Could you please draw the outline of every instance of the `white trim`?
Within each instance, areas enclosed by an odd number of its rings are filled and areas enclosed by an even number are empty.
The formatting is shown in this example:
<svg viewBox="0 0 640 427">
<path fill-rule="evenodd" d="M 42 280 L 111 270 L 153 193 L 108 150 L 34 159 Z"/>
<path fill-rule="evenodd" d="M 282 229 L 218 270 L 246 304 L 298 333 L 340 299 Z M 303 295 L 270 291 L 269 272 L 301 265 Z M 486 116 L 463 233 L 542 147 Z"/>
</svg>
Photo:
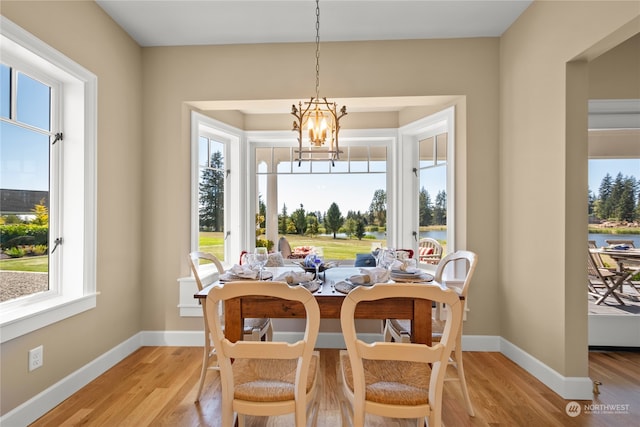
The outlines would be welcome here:
<svg viewBox="0 0 640 427">
<path fill-rule="evenodd" d="M 243 138 L 243 131 L 239 129 L 204 115 L 195 111 L 191 111 L 191 129 L 190 133 L 191 149 L 191 251 L 198 250 L 199 232 L 199 135 L 215 136 L 224 146 L 224 171 L 231 171 L 228 175 L 225 173 L 225 190 L 224 201 L 225 207 L 224 224 L 225 239 L 223 264 L 233 263 L 236 255 L 242 251 L 239 236 L 226 237 L 231 230 L 244 230 L 245 228 L 239 215 L 233 215 L 232 212 L 241 212 L 242 208 L 240 195 L 243 187 L 240 155 Z"/>
<path fill-rule="evenodd" d="M 593 384 L 589 377 L 567 377 L 563 376 L 539 360 L 500 336 L 500 352 L 517 364 L 560 396 L 565 399 L 576 400 L 589 400 L 593 399 L 593 394 L 592 390 Z"/>
<path fill-rule="evenodd" d="M 50 229 L 53 238 L 64 237 L 64 243 L 50 259 L 50 291 L 3 303 L 0 313 L 0 342 L 4 342 L 90 309 L 96 307 L 96 255 L 97 153 L 97 76 L 4 17 L 0 15 L 0 30 L 3 54 L 27 64 L 38 70 L 38 74 L 48 75 L 60 81 L 63 93 L 58 94 L 60 114 L 54 109 L 52 132 L 64 131 L 64 141 L 57 146 L 63 153 L 58 169 L 52 168 L 51 179 L 53 184 L 50 211 L 52 218 Z M 55 196 L 56 191 L 61 197 Z"/>
<path fill-rule="evenodd" d="M 137 334 L 103 354 L 22 404 L 0 417 L 0 426 L 27 426 L 42 416 L 86 385 L 141 347 L 143 332 Z"/>
<path fill-rule="evenodd" d="M 640 99 L 608 99 L 606 100 L 589 100 L 589 107 L 588 126 L 589 130 L 602 129 L 636 129 L 640 128 Z"/>
<path fill-rule="evenodd" d="M 417 239 L 413 236 L 413 232 L 419 233 L 418 205 L 420 180 L 416 178 L 413 168 L 419 169 L 418 141 L 443 133 L 448 133 L 447 143 L 446 182 L 447 210 L 447 248 L 449 252 L 455 251 L 456 236 L 455 211 L 456 187 L 455 183 L 456 161 L 455 112 L 455 107 L 451 106 L 430 115 L 398 128 L 400 141 L 399 148 L 403 155 L 397 164 L 399 169 L 398 175 L 402 175 L 402 180 L 407 183 L 403 186 L 413 190 L 402 192 L 401 201 L 398 206 L 400 210 L 402 228 L 399 235 L 398 247 L 411 247 L 417 251 Z"/>
</svg>

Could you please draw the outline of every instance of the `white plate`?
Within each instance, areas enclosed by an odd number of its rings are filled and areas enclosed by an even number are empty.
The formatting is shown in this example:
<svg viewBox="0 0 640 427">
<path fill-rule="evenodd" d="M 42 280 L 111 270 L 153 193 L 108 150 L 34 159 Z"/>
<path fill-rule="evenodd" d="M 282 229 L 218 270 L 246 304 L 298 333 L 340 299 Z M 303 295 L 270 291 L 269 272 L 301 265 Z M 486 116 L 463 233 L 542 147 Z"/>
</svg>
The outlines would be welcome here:
<svg viewBox="0 0 640 427">
<path fill-rule="evenodd" d="M 432 275 L 425 273 L 422 274 L 409 276 L 397 276 L 391 275 L 391 279 L 397 282 L 428 282 L 433 281 L 434 277 Z"/>
</svg>

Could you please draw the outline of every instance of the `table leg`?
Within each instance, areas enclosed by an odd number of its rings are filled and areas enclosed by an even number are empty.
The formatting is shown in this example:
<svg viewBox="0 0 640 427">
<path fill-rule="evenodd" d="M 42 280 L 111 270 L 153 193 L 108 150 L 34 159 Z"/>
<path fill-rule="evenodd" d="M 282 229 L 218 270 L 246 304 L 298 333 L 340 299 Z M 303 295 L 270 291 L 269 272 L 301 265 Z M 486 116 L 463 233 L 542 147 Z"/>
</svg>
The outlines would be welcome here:
<svg viewBox="0 0 640 427">
<path fill-rule="evenodd" d="M 241 298 L 236 298 L 225 301 L 225 327 L 225 335 L 228 340 L 232 342 L 236 342 L 242 339 L 243 335 L 243 324 L 244 322 L 241 311 Z"/>
<path fill-rule="evenodd" d="M 420 299 L 416 299 L 414 302 L 414 318 L 410 325 L 412 329 L 411 334 L 414 342 L 432 345 L 432 302 Z"/>
</svg>

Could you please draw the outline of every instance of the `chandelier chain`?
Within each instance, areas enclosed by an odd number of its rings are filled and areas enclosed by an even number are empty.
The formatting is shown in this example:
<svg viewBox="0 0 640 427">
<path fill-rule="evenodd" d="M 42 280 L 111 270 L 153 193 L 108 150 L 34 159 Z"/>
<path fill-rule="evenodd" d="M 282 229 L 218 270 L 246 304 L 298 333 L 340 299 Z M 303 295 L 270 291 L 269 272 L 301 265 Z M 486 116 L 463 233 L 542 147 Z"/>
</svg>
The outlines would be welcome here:
<svg viewBox="0 0 640 427">
<path fill-rule="evenodd" d="M 320 68 L 319 64 L 320 52 L 319 46 L 320 40 L 319 31 L 320 25 L 319 21 L 320 13 L 319 4 L 319 0 L 316 0 L 316 99 L 319 99 L 319 82 Z"/>
</svg>

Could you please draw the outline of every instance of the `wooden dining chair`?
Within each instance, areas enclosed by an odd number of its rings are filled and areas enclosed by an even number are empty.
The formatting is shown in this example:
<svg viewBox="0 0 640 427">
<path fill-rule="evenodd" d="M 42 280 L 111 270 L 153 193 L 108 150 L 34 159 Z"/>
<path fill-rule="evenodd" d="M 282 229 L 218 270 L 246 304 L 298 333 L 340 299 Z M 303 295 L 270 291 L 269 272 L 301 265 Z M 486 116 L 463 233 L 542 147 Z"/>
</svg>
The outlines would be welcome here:
<svg viewBox="0 0 640 427">
<path fill-rule="evenodd" d="M 207 318 L 215 346 L 218 350 L 218 360 L 221 378 L 221 397 L 222 427 L 231 427 L 234 422 L 234 413 L 238 415 L 238 426 L 244 426 L 244 415 L 272 416 L 294 413 L 295 427 L 304 427 L 308 419 L 312 419 L 312 425 L 316 425 L 318 409 L 317 389 L 319 366 L 319 353 L 313 350 L 319 333 L 320 311 L 315 297 L 303 286 L 290 287 L 284 282 L 240 281 L 226 283 L 222 286 L 213 287 L 208 294 L 206 301 Z M 306 322 L 303 338 L 294 343 L 270 341 L 245 341 L 231 342 L 225 336 L 225 331 L 221 323 L 220 307 L 225 301 L 243 296 L 264 296 L 299 302 L 303 305 L 306 313 Z"/>
<path fill-rule="evenodd" d="M 205 252 L 196 251 L 189 254 L 189 263 L 199 291 L 217 280 L 215 275 L 209 274 L 214 272 L 213 269 L 220 275 L 224 273 L 224 269 L 220 261 L 215 255 Z M 203 360 L 198 390 L 196 395 L 195 402 L 199 402 L 207 372 L 210 370 L 219 370 L 215 346 L 212 345 L 212 341 L 207 320 L 207 314 L 203 304 L 204 331 L 205 339 L 203 351 Z M 254 319 L 246 319 L 244 325 L 244 340 L 271 340 L 272 336 L 272 327 L 271 320 L 267 318 L 258 318 Z"/>
<path fill-rule="evenodd" d="M 347 349 L 340 352 L 340 366 L 338 377 L 343 394 L 340 402 L 343 425 L 364 426 L 365 414 L 372 414 L 384 417 L 399 418 L 416 418 L 418 426 L 423 426 L 426 418 L 430 427 L 442 426 L 442 407 L 443 385 L 449 357 L 452 351 L 461 325 L 462 305 L 458 293 L 450 289 L 444 289 L 437 284 L 402 283 L 398 284 L 379 284 L 369 287 L 357 287 L 346 296 L 341 308 L 341 325 Z M 440 340 L 432 345 L 398 342 L 378 342 L 367 344 L 356 336 L 355 311 L 358 303 L 396 297 L 419 298 L 446 304 L 447 308 L 443 333 Z"/>
<path fill-rule="evenodd" d="M 450 285 L 458 294 L 463 306 L 460 322 L 461 326 L 455 339 L 454 350 L 449 360 L 449 364 L 456 369 L 456 377 L 446 376 L 445 381 L 455 381 L 459 382 L 467 411 L 470 416 L 476 416 L 470 398 L 464 372 L 462 345 L 462 327 L 469 288 L 478 260 L 477 253 L 461 250 L 447 255 L 437 266 L 434 278 L 435 283 L 443 283 L 443 276 L 447 266 L 457 269 L 464 267 L 464 273 L 460 279 L 456 279 L 454 283 L 459 283 L 459 286 Z M 410 320 L 394 319 L 386 319 L 384 331 L 385 341 L 411 342 L 411 324 Z M 432 340 L 437 341 L 442 337 L 443 326 L 440 320 L 441 307 L 435 310 L 436 316 L 432 323 Z M 460 274 L 456 269 L 453 274 Z M 464 262 L 464 266 L 459 265 Z"/>
</svg>

